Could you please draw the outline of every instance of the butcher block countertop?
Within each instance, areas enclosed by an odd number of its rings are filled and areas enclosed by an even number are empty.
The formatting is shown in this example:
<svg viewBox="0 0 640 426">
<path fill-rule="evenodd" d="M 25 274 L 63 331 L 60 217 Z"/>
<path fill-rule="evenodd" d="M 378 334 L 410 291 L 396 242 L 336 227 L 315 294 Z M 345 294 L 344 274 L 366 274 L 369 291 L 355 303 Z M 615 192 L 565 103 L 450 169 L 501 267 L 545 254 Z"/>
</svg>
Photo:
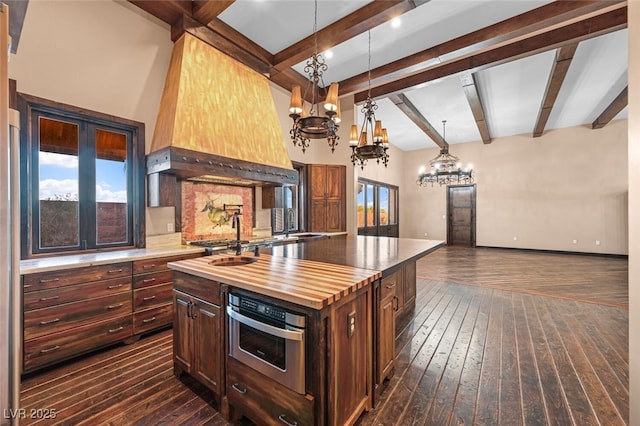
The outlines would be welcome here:
<svg viewBox="0 0 640 426">
<path fill-rule="evenodd" d="M 215 255 L 168 263 L 168 266 L 174 270 L 216 281 L 239 288 L 311 308 L 320 310 L 382 277 L 379 271 L 301 259 L 289 258 L 265 254 L 255 257 L 251 254 L 247 253 L 240 256 L 227 255 Z M 235 266 L 216 266 L 215 262 L 219 259 L 239 257 L 256 258 L 256 262 Z"/>
<path fill-rule="evenodd" d="M 444 245 L 443 241 L 435 240 L 398 238 L 367 236 L 348 236 L 344 238 L 337 238 L 312 240 L 302 244 L 291 244 L 264 249 L 260 252 L 283 257 L 311 260 L 338 265 L 343 265 L 380 271 L 386 271 L 408 261 L 414 261 Z"/>
</svg>

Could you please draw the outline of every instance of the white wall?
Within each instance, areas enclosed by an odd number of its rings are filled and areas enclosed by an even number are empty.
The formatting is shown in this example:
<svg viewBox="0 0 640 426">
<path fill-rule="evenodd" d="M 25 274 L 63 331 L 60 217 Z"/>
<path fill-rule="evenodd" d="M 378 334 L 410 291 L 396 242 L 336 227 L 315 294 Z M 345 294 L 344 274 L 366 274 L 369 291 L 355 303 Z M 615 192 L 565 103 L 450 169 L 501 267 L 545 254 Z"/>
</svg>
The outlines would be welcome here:
<svg viewBox="0 0 640 426">
<path fill-rule="evenodd" d="M 488 146 L 478 142 L 450 145 L 450 153 L 459 157 L 463 163 L 473 163 L 477 187 L 476 212 L 477 233 L 476 244 L 482 246 L 509 247 L 617 254 L 626 254 L 628 245 L 627 137 L 627 120 L 618 120 L 599 130 L 592 130 L 584 126 L 549 131 L 539 138 L 522 135 L 495 139 Z M 405 153 L 406 177 L 402 191 L 401 236 L 419 238 L 428 232 L 429 238 L 446 239 L 446 187 L 416 187 L 415 180 L 419 167 L 435 156 L 439 150 L 434 149 Z"/>
<path fill-rule="evenodd" d="M 640 0 L 630 0 L 628 4 L 629 52 L 629 101 L 628 105 L 629 111 L 628 136 L 629 142 L 628 159 L 629 181 L 629 338 L 630 396 L 631 415 L 630 420 L 630 425 L 640 425 L 640 333 L 638 329 L 640 325 Z"/>
<path fill-rule="evenodd" d="M 16 80 L 19 92 L 108 114 L 145 123 L 147 153 L 150 145 L 172 47 L 169 26 L 154 18 L 127 2 L 97 1 L 31 1 L 28 6 L 17 54 L 10 56 L 9 77 Z M 164 232 L 167 222 L 173 222 L 174 208 L 147 209 L 147 235 Z"/>
</svg>

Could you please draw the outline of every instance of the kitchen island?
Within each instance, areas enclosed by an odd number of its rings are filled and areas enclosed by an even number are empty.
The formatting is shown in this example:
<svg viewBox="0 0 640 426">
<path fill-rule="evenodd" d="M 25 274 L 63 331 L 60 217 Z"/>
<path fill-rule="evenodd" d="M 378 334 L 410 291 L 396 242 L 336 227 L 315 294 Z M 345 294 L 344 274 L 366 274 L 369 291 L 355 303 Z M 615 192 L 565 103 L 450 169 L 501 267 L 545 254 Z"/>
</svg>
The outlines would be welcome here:
<svg viewBox="0 0 640 426">
<path fill-rule="evenodd" d="M 232 422 L 242 414 L 259 424 L 288 424 L 342 425 L 353 424 L 362 412 L 373 407 L 375 386 L 378 382 L 380 360 L 392 367 L 385 370 L 385 378 L 393 368 L 394 315 L 401 303 L 394 291 L 412 280 L 415 290 L 415 260 L 440 246 L 442 242 L 368 237 L 346 237 L 263 249 L 258 257 L 248 254 L 240 256 L 220 255 L 169 263 L 174 271 L 174 365 L 176 374 L 187 373 L 216 392 L 222 414 Z M 281 332 L 264 326 L 265 321 L 277 326 L 280 315 L 283 320 Z M 302 319 L 300 331 L 289 321 L 289 314 Z M 253 350 L 259 336 L 262 340 L 275 342 Z M 292 380 L 288 371 L 298 371 L 300 381 Z M 278 364 L 281 360 L 287 363 L 271 369 L 259 364 Z M 293 333 L 301 336 L 289 341 L 286 336 Z M 377 348 L 383 343 L 385 348 L 382 352 Z"/>
</svg>

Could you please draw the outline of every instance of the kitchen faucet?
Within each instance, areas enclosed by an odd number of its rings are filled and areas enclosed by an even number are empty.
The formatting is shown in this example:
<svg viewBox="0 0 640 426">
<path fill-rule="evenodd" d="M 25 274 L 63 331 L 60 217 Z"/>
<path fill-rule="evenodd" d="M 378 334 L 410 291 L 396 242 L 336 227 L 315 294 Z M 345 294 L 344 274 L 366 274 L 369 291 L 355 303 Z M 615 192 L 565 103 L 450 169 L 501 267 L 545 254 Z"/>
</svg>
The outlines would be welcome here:
<svg viewBox="0 0 640 426">
<path fill-rule="evenodd" d="M 244 205 L 223 204 L 223 210 L 226 211 L 233 209 L 234 211 L 232 219 L 232 228 L 236 228 L 236 242 L 235 240 L 236 255 L 240 255 L 242 250 L 241 240 L 240 235 L 241 234 L 240 217 L 242 214 L 241 209 Z"/>
</svg>

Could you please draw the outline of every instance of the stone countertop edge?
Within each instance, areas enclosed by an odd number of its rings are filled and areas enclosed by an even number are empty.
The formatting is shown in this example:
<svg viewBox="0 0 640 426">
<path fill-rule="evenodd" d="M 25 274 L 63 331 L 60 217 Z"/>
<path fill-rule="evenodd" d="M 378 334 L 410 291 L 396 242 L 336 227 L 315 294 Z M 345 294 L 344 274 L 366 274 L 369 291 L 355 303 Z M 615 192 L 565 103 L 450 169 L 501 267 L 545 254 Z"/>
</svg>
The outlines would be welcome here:
<svg viewBox="0 0 640 426">
<path fill-rule="evenodd" d="M 166 257 L 183 255 L 195 253 L 204 253 L 204 248 L 192 246 L 182 246 L 174 248 L 150 248 L 119 250 L 101 252 L 61 255 L 23 260 L 20 261 L 20 275 L 36 273 L 54 271 L 90 266 L 148 259 L 158 257 Z"/>
</svg>

